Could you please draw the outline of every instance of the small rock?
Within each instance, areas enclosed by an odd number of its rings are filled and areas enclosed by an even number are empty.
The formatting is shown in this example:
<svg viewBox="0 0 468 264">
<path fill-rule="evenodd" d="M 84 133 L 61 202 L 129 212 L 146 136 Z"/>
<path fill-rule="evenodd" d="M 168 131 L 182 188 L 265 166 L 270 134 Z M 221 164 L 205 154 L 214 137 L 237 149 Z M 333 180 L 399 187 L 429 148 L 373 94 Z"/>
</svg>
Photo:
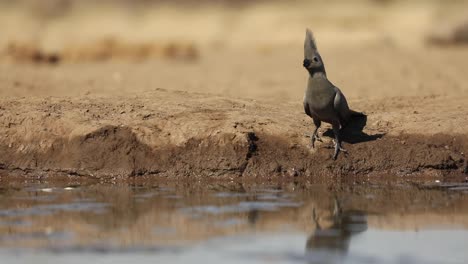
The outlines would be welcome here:
<svg viewBox="0 0 468 264">
<path fill-rule="evenodd" d="M 153 115 L 151 114 L 145 114 L 142 118 L 145 120 L 151 117 Z"/>
<path fill-rule="evenodd" d="M 295 177 L 299 176 L 299 172 L 294 168 L 293 168 L 289 171 L 289 175 L 293 177 Z"/>
</svg>

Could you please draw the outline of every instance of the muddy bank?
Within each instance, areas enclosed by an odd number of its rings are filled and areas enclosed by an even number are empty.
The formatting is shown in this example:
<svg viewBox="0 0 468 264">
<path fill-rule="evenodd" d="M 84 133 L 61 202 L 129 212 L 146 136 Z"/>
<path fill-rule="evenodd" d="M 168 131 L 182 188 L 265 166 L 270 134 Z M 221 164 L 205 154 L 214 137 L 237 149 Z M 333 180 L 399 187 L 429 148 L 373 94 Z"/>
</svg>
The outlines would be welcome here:
<svg viewBox="0 0 468 264">
<path fill-rule="evenodd" d="M 459 146 L 458 142 L 466 143 L 467 137 L 458 136 L 438 135 L 434 136 L 406 135 L 399 137 L 390 136 L 373 142 L 365 142 L 347 146 L 348 154 L 343 154 L 337 161 L 331 160 L 332 147 L 322 147 L 315 153 L 307 146 L 293 145 L 284 138 L 252 132 L 247 134 L 226 134 L 204 139 L 190 139 L 182 146 L 170 145 L 156 148 L 152 148 L 139 141 L 129 128 L 107 126 L 92 133 L 70 139 L 57 139 L 50 148 L 40 151 L 19 151 L 8 146 L 2 146 L 1 151 L 2 158 L 1 169 L 4 176 L 10 174 L 44 178 L 66 175 L 73 176 L 84 176 L 101 178 L 154 177 L 204 179 L 211 177 L 219 179 L 235 179 L 240 177 L 250 179 L 304 178 L 321 181 L 333 180 L 350 175 L 375 177 L 391 175 L 396 177 L 427 176 L 439 178 L 467 175 L 467 164 L 463 154 L 467 149 Z"/>
<path fill-rule="evenodd" d="M 404 116 L 385 111 L 385 120 L 379 115 L 382 102 L 378 101 L 362 103 L 352 102 L 357 108 L 369 110 L 368 120 L 355 120 L 354 125 L 345 131 L 344 141 L 349 154 L 342 153 L 336 162 L 331 159 L 332 152 L 331 131 L 326 125 L 322 129 L 324 142 L 319 144 L 316 150 L 309 148 L 310 135 L 312 128 L 311 121 L 300 111 L 300 104 L 288 103 L 271 104 L 267 102 L 245 99 L 230 99 L 215 95 L 168 91 L 159 89 L 134 98 L 106 97 L 59 98 L 4 100 L 0 103 L 1 115 L 0 161 L 3 178 L 7 175 L 27 176 L 37 178 L 59 176 L 81 176 L 107 179 L 112 178 L 147 177 L 202 179 L 206 178 L 229 179 L 261 179 L 300 178 L 321 181 L 334 180 L 350 175 L 376 177 L 383 175 L 412 179 L 416 176 L 437 178 L 452 177 L 464 180 L 467 175 L 467 162 L 465 156 L 468 151 L 468 137 L 461 132 L 467 124 L 460 121 L 456 130 L 449 125 L 457 118 L 439 120 L 443 113 L 432 113 L 437 119 L 433 121 L 430 113 Z M 444 97 L 425 99 L 422 105 L 436 105 L 438 100 L 447 101 Z M 386 107 L 406 111 L 402 100 L 398 100 L 399 107 Z M 463 119 L 465 109 L 460 108 L 458 113 L 450 113 Z M 416 112 L 425 112 L 424 108 L 408 104 Z M 425 126 L 433 126 L 432 131 L 424 130 Z"/>
</svg>

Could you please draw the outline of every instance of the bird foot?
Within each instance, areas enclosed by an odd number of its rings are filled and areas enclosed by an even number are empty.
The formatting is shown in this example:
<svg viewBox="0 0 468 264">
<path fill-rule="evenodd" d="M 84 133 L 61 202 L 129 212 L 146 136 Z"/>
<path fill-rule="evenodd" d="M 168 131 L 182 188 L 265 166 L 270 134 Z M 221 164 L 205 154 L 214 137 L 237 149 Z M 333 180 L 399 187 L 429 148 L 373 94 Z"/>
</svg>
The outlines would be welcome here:
<svg viewBox="0 0 468 264">
<path fill-rule="evenodd" d="M 346 156 L 348 153 L 348 151 L 342 147 L 342 146 L 335 143 L 335 151 L 333 156 L 333 160 L 336 160 L 338 156 L 339 152 L 343 152 Z"/>
<path fill-rule="evenodd" d="M 317 135 L 313 135 L 311 141 L 311 147 L 314 148 L 315 148 L 315 143 L 316 141 L 323 142 L 323 140 Z"/>
</svg>

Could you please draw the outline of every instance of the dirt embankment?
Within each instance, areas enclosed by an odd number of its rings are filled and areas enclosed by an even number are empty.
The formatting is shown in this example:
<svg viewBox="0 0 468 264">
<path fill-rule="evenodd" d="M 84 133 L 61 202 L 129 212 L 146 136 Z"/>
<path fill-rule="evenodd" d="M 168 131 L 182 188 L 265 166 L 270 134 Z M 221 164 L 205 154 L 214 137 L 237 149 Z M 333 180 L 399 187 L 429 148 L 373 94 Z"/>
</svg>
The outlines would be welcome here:
<svg viewBox="0 0 468 264">
<path fill-rule="evenodd" d="M 72 99 L 54 98 L 40 99 L 2 100 L 0 120 L 1 127 L 0 152 L 2 173 L 40 177 L 54 175 L 78 175 L 104 178 L 156 176 L 164 177 L 225 178 L 266 179 L 292 177 L 320 180 L 348 175 L 361 175 L 376 176 L 386 174 L 401 176 L 421 175 L 442 178 L 446 176 L 464 176 L 467 172 L 468 139 L 465 133 L 468 124 L 464 121 L 468 113 L 466 108 L 457 108 L 450 112 L 451 118 L 442 118 L 443 113 L 428 111 L 449 100 L 454 104 L 467 98 L 430 97 L 421 99 L 416 103 L 409 103 L 415 98 L 403 98 L 393 101 L 351 102 L 356 108 L 369 110 L 368 120 L 357 120 L 345 133 L 345 146 L 350 154 L 341 154 L 336 162 L 331 159 L 331 132 L 324 127 L 324 140 L 315 151 L 309 147 L 309 135 L 312 129 L 311 121 L 303 114 L 298 104 L 288 103 L 272 103 L 247 99 L 231 99 L 214 95 L 172 91 L 159 89 L 133 98 L 118 97 L 108 98 L 84 97 Z"/>
</svg>

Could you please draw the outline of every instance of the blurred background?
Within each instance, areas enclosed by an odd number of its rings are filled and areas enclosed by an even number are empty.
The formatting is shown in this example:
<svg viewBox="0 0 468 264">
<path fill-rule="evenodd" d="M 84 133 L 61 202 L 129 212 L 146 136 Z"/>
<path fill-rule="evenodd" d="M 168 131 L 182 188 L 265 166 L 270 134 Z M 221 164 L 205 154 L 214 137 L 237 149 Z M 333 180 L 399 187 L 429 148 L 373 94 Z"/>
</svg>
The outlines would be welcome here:
<svg viewBox="0 0 468 264">
<path fill-rule="evenodd" d="M 307 76 L 301 66 L 305 28 L 310 27 L 315 33 L 319 48 L 325 61 L 330 79 L 351 97 L 369 98 L 391 96 L 465 92 L 467 79 L 465 75 L 468 39 L 468 1 L 458 0 L 327 0 L 257 1 L 237 0 L 103 0 L 99 1 L 83 0 L 0 0 L 0 35 L 2 96 L 78 95 L 89 93 L 100 94 L 138 92 L 156 88 L 215 93 L 238 97 L 300 100 Z"/>
</svg>

